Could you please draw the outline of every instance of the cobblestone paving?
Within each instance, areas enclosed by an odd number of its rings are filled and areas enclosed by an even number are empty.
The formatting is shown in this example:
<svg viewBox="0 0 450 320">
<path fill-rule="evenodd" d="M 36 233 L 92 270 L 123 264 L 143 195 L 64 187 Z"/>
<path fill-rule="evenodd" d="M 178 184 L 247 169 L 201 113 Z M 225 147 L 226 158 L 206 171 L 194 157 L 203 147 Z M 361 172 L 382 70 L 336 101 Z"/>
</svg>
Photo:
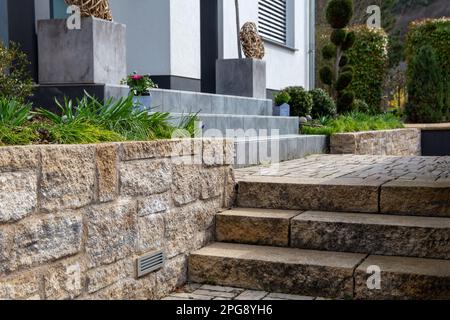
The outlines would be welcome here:
<svg viewBox="0 0 450 320">
<path fill-rule="evenodd" d="M 295 295 L 275 293 L 271 293 L 262 291 L 248 290 L 230 287 L 229 287 L 195 284 L 187 284 L 187 285 L 169 296 L 161 300 L 250 300 L 254 301 L 259 300 L 323 300 L 322 298 L 310 297 Z"/>
<path fill-rule="evenodd" d="M 284 162 L 280 164 L 278 169 L 265 166 L 237 169 L 235 173 L 237 180 L 241 180 L 248 176 L 267 176 L 284 177 L 304 179 L 320 179 L 355 178 L 363 180 L 379 180 L 386 181 L 399 180 L 416 181 L 439 182 L 450 182 L 450 157 L 403 157 L 381 156 L 336 155 L 335 155 L 313 155 L 305 158 Z"/>
</svg>

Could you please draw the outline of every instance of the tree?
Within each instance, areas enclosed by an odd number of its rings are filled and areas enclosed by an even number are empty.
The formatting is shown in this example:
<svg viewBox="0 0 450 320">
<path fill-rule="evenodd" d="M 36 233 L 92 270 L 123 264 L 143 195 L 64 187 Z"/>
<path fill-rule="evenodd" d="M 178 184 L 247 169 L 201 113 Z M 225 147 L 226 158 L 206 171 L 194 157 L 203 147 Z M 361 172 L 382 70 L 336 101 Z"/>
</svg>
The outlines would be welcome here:
<svg viewBox="0 0 450 320">
<path fill-rule="evenodd" d="M 445 97 L 443 82 L 440 69 L 435 50 L 429 45 L 425 45 L 420 48 L 410 64 L 408 72 L 408 102 L 406 106 L 406 113 L 410 121 L 415 122 L 437 122 L 442 120 Z"/>
<path fill-rule="evenodd" d="M 353 79 L 353 69 L 348 66 L 349 59 L 345 52 L 351 48 L 355 42 L 355 33 L 346 30 L 353 16 L 353 0 L 331 0 L 328 4 L 326 10 L 326 20 L 333 30 L 330 37 L 330 43 L 326 44 L 322 50 L 322 55 L 325 60 L 331 62 L 331 66 L 327 65 L 320 69 L 319 74 L 322 83 L 329 86 L 330 92 L 333 97 L 337 102 L 337 108 L 339 113 L 350 111 L 355 98 L 354 92 L 347 90 Z"/>
</svg>

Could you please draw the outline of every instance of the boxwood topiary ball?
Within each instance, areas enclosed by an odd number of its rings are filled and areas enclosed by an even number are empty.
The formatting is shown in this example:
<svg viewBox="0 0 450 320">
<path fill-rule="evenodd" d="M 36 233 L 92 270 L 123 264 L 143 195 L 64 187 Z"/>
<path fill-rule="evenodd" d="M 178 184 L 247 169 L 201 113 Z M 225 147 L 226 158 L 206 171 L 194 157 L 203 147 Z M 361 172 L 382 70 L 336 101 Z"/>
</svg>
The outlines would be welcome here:
<svg viewBox="0 0 450 320">
<path fill-rule="evenodd" d="M 336 48 L 332 44 L 328 44 L 324 46 L 322 50 L 322 55 L 325 60 L 329 60 L 333 58 L 335 56 L 336 52 Z"/>
<path fill-rule="evenodd" d="M 339 46 L 346 40 L 347 32 L 343 29 L 335 29 L 331 34 L 330 38 L 331 42 L 337 46 Z"/>
<path fill-rule="evenodd" d="M 353 15 L 353 0 L 332 0 L 327 4 L 326 15 L 327 21 L 331 26 L 332 28 L 337 29 L 341 29 L 346 27 L 349 23 Z"/>
<path fill-rule="evenodd" d="M 340 58 L 339 66 L 342 67 L 346 66 L 349 62 L 349 59 L 347 55 L 342 55 L 341 60 Z"/>
<path fill-rule="evenodd" d="M 333 73 L 330 67 L 329 66 L 325 66 L 320 69 L 319 74 L 320 78 L 322 82 L 323 83 L 327 85 L 332 85 Z"/>
<path fill-rule="evenodd" d="M 337 91 L 341 91 L 347 88 L 350 84 L 353 78 L 353 74 L 350 72 L 344 72 L 339 75 L 339 76 L 335 87 Z"/>
<path fill-rule="evenodd" d="M 347 32 L 345 39 L 342 44 L 342 48 L 344 51 L 349 49 L 352 48 L 355 42 L 356 38 L 356 34 L 353 32 L 349 32 L 348 34 Z"/>
<path fill-rule="evenodd" d="M 355 97 L 355 96 L 354 92 L 350 91 L 344 91 L 339 95 L 337 103 L 337 107 L 338 111 L 340 114 L 350 112 L 352 111 L 353 104 Z"/>
</svg>

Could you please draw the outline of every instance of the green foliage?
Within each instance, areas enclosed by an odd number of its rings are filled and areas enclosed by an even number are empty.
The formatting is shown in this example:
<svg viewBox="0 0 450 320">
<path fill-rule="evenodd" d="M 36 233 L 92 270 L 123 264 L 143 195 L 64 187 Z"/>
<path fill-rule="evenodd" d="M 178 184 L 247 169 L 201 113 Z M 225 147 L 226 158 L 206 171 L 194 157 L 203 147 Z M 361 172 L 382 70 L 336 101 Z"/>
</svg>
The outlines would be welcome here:
<svg viewBox="0 0 450 320">
<path fill-rule="evenodd" d="M 332 98 L 328 94 L 325 90 L 321 89 L 316 89 L 309 91 L 313 99 L 313 106 L 311 115 L 315 118 L 321 118 L 319 117 L 329 116 L 333 117 L 337 114 L 336 106 Z"/>
<path fill-rule="evenodd" d="M 409 66 L 408 93 L 408 102 L 406 106 L 406 112 L 408 119 L 413 122 L 438 122 L 442 120 L 445 113 L 444 107 L 445 99 L 444 84 L 435 50 L 430 45 L 426 45 L 418 49 L 417 55 L 415 55 Z"/>
<path fill-rule="evenodd" d="M 332 44 L 328 44 L 324 46 L 322 50 L 322 56 L 325 60 L 329 60 L 333 58 L 336 54 L 336 48 Z"/>
<path fill-rule="evenodd" d="M 288 93 L 292 99 L 290 100 L 291 114 L 293 116 L 305 116 L 310 115 L 312 110 L 313 104 L 313 99 L 309 92 L 305 91 L 303 87 L 289 87 L 283 90 L 283 91 Z"/>
<path fill-rule="evenodd" d="M 8 49 L 0 40 L 0 96 L 10 99 L 13 99 L 22 102 L 28 97 L 32 95 L 33 89 L 33 81 L 30 73 L 28 67 L 30 63 L 26 54 L 21 51 L 18 45 L 11 42 Z"/>
<path fill-rule="evenodd" d="M 344 67 L 347 65 L 348 65 L 349 61 L 349 57 L 348 56 L 344 54 L 344 56 L 343 54 L 339 62 L 339 67 L 343 68 Z"/>
<path fill-rule="evenodd" d="M 321 134 L 330 135 L 338 133 L 379 130 L 384 130 L 401 128 L 405 127 L 399 118 L 392 114 L 388 114 L 368 115 L 368 114 L 356 112 L 344 115 L 341 115 L 336 118 L 326 117 L 320 120 L 320 121 L 309 126 L 302 126 L 302 134 Z"/>
<path fill-rule="evenodd" d="M 419 53 L 418 49 L 426 45 L 430 45 L 434 49 L 439 69 L 441 76 L 441 80 L 444 92 L 444 97 L 442 113 L 447 116 L 447 120 L 450 119 L 450 18 L 442 18 L 440 19 L 431 19 L 414 22 L 410 24 L 406 40 L 406 58 L 409 66 L 408 71 L 408 82 L 414 81 L 413 77 L 416 67 L 412 66 L 415 58 Z M 437 102 L 437 97 L 434 98 Z"/>
<path fill-rule="evenodd" d="M 331 0 L 328 4 L 326 10 L 326 15 L 327 21 L 331 26 L 332 28 L 337 29 L 341 29 L 346 27 L 349 23 L 353 15 L 353 1 L 349 0 Z"/>
<path fill-rule="evenodd" d="M 352 109 L 353 110 L 356 112 L 362 113 L 366 113 L 366 114 L 370 113 L 370 108 L 366 102 L 362 100 L 356 99 L 355 100 L 353 104 Z"/>
<path fill-rule="evenodd" d="M 351 65 L 347 65 L 341 68 L 341 70 L 342 73 L 350 72 L 350 73 L 354 74 L 354 69 Z"/>
<path fill-rule="evenodd" d="M 38 136 L 36 132 L 33 128 L 27 127 L 13 127 L 5 125 L 0 122 L 0 146 L 5 145 L 25 145 L 30 144 L 38 140 Z"/>
<path fill-rule="evenodd" d="M 353 91 L 343 91 L 339 93 L 337 101 L 337 109 L 339 114 L 347 113 L 353 111 L 352 108 L 355 97 L 355 95 Z"/>
<path fill-rule="evenodd" d="M 22 126 L 25 122 L 29 120 L 31 116 L 30 115 L 31 108 L 32 108 L 30 104 L 24 104 L 15 100 L 11 100 L 5 97 L 0 97 L 0 122 L 2 125 L 14 127 Z"/>
<path fill-rule="evenodd" d="M 356 40 L 356 36 L 355 32 L 352 31 L 347 33 L 345 39 L 342 44 L 342 50 L 347 51 L 348 49 L 352 48 Z"/>
<path fill-rule="evenodd" d="M 343 29 L 334 29 L 331 34 L 330 37 L 331 42 L 336 46 L 342 45 L 345 40 L 346 40 L 347 32 Z"/>
<path fill-rule="evenodd" d="M 330 67 L 329 66 L 325 66 L 321 68 L 319 73 L 321 81 L 325 84 L 328 85 L 332 85 L 333 79 L 333 73 Z"/>
<path fill-rule="evenodd" d="M 350 84 L 353 78 L 353 74 L 351 72 L 347 71 L 348 72 L 343 72 L 340 74 L 335 86 L 337 91 L 342 91 L 346 89 Z"/>
<path fill-rule="evenodd" d="M 288 92 L 284 91 L 280 91 L 282 92 L 279 92 L 274 95 L 274 99 L 276 106 L 280 106 L 286 103 L 287 105 L 291 99 L 291 98 Z"/>
<path fill-rule="evenodd" d="M 130 87 L 130 91 L 133 95 L 138 96 L 145 96 L 150 94 L 150 89 L 153 88 L 158 88 L 158 86 L 154 83 L 150 77 L 150 75 L 140 75 L 135 72 L 134 72 L 121 81 L 121 84 L 125 84 L 129 86 Z"/>
<path fill-rule="evenodd" d="M 357 99 L 365 101 L 369 106 L 371 113 L 377 113 L 381 112 L 383 93 L 383 86 L 387 73 L 388 60 L 387 49 L 388 39 L 386 34 L 382 29 L 370 28 L 366 26 L 358 26 L 350 28 L 356 34 L 356 40 L 354 46 L 346 52 L 354 69 L 353 79 L 350 85 L 349 90 L 353 91 Z"/>
</svg>

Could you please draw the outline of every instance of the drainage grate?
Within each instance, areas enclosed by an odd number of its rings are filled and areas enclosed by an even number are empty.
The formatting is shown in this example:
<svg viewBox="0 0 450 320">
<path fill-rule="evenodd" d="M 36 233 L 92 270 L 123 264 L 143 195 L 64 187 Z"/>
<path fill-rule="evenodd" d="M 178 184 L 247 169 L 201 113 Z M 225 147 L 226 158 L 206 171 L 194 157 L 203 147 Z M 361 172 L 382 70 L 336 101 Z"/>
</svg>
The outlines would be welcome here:
<svg viewBox="0 0 450 320">
<path fill-rule="evenodd" d="M 159 269 L 163 266 L 165 260 L 165 256 L 163 251 L 158 251 L 141 257 L 137 259 L 137 278 L 142 277 L 150 273 Z"/>
</svg>

